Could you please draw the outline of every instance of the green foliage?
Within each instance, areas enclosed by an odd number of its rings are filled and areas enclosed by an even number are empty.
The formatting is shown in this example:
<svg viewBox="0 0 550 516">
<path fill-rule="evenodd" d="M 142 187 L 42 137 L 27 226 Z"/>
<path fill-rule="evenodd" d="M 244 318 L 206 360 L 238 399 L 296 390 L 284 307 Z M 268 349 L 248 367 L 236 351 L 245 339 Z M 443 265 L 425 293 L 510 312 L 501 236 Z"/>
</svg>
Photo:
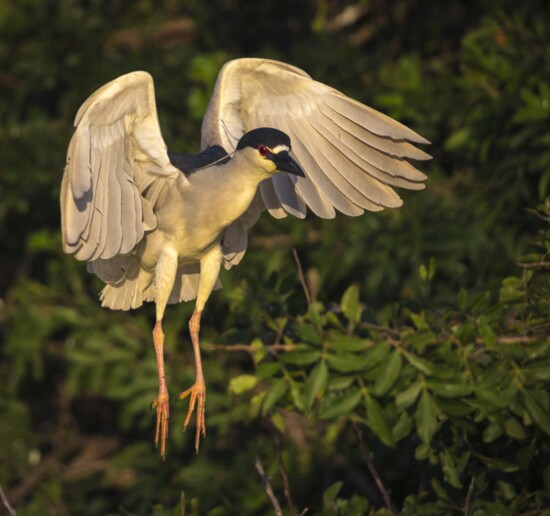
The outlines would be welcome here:
<svg viewBox="0 0 550 516">
<path fill-rule="evenodd" d="M 0 379 L 0 485 L 20 514 L 181 514 L 267 514 L 272 508 L 252 463 L 260 456 L 276 496 L 290 515 L 282 471 L 286 471 L 296 513 L 331 515 L 390 514 L 369 467 L 353 425 L 363 432 L 368 454 L 400 514 L 549 514 L 550 464 L 550 243 L 549 20 L 547 2 L 490 1 L 470 8 L 463 2 L 297 2 L 270 0 L 260 3 L 176 1 L 103 2 L 0 0 L 0 156 Z M 96 296 L 102 284 L 60 249 L 58 192 L 74 115 L 85 97 L 106 81 L 131 70 L 146 69 L 154 75 L 160 120 L 168 146 L 181 151 L 196 151 L 202 116 L 220 66 L 228 59 L 245 55 L 267 56 L 300 65 L 313 76 L 406 123 L 432 141 L 433 161 L 420 167 L 430 176 L 425 192 L 402 193 L 406 204 L 398 210 L 328 221 L 261 218 L 251 232 L 248 252 L 241 266 L 222 274 L 224 289 L 211 297 L 201 326 L 206 383 L 208 436 L 195 457 L 192 428 L 184 435 L 181 430 L 187 405 L 173 401 L 195 378 L 186 326 L 192 305 L 170 306 L 165 320 L 167 375 L 172 402 L 167 462 L 162 462 L 153 446 L 154 415 L 149 409 L 158 389 L 151 333 L 155 310 L 150 306 L 129 314 L 100 310 Z M 297 248 L 313 300 L 308 306 L 296 276 L 292 247 Z"/>
</svg>

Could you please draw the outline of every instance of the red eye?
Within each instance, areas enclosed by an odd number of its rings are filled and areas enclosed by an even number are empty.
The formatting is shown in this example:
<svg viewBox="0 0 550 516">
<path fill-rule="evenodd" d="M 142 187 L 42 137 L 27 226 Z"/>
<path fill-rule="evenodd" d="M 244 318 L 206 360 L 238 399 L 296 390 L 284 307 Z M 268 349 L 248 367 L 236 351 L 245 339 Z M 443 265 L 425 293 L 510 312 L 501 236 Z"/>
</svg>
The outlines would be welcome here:
<svg viewBox="0 0 550 516">
<path fill-rule="evenodd" d="M 269 151 L 269 150 L 266 146 L 262 145 L 261 144 L 258 148 L 258 150 L 261 156 L 265 157 L 268 155 Z"/>
</svg>

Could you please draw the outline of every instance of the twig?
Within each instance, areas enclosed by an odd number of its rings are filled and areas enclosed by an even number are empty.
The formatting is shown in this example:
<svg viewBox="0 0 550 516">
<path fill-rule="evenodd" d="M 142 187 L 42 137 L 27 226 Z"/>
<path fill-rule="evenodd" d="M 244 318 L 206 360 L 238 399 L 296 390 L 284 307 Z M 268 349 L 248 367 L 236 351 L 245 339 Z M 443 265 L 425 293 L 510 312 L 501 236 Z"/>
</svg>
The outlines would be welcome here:
<svg viewBox="0 0 550 516">
<path fill-rule="evenodd" d="M 384 486 L 380 476 L 377 471 L 372 460 L 367 446 L 364 440 L 362 432 L 357 425 L 355 421 L 351 421 L 359 440 L 360 446 L 369 470 L 382 496 L 387 509 L 392 516 L 396 516 L 396 512 L 393 506 L 389 493 Z"/>
<path fill-rule="evenodd" d="M 282 456 L 279 438 L 276 435 L 276 442 L 278 458 L 279 468 L 280 472 L 283 482 L 285 496 L 290 510 L 291 516 L 296 516 L 296 510 L 291 496 L 290 487 L 283 461 Z"/>
<path fill-rule="evenodd" d="M 217 344 L 205 343 L 200 345 L 205 349 L 229 351 L 245 351 L 251 353 L 258 351 L 258 348 L 254 346 L 246 344 L 237 344 L 229 345 Z M 265 346 L 266 350 L 271 351 L 289 351 L 294 350 L 296 346 L 293 344 L 273 344 Z"/>
<path fill-rule="evenodd" d="M 185 508 L 185 493 L 183 490 L 181 493 L 181 500 L 180 502 L 181 506 L 181 510 L 180 514 L 181 516 L 185 516 L 186 509 Z"/>
<path fill-rule="evenodd" d="M 496 337 L 496 343 L 501 344 L 528 344 L 536 342 L 548 342 L 550 339 L 546 338 L 519 336 L 515 337 L 512 336 L 508 337 Z M 485 344 L 484 340 L 480 338 L 476 338 L 476 344 L 481 345 Z"/>
<path fill-rule="evenodd" d="M 471 499 L 473 495 L 474 487 L 475 477 L 472 477 L 467 493 L 464 506 L 464 516 L 468 516 L 470 503 Z"/>
<path fill-rule="evenodd" d="M 533 262 L 529 263 L 518 262 L 518 265 L 522 268 L 527 269 L 541 267 L 550 267 L 550 261 L 541 261 L 537 262 Z"/>
<path fill-rule="evenodd" d="M 1 486 L 0 487 L 0 497 L 3 503 L 3 504 L 11 516 L 16 516 L 17 514 L 16 512 L 9 502 Z"/>
<path fill-rule="evenodd" d="M 302 285 L 305 294 L 306 300 L 308 305 L 311 305 L 312 301 L 311 300 L 311 296 L 303 272 L 301 264 L 298 255 L 297 251 L 294 247 L 293 252 L 294 258 L 297 266 L 298 272 L 298 276 Z"/>
<path fill-rule="evenodd" d="M 279 503 L 274 493 L 268 478 L 258 456 L 256 456 L 255 459 L 254 464 L 263 482 L 265 491 L 273 506 L 277 516 L 284 516 L 282 511 Z"/>
</svg>

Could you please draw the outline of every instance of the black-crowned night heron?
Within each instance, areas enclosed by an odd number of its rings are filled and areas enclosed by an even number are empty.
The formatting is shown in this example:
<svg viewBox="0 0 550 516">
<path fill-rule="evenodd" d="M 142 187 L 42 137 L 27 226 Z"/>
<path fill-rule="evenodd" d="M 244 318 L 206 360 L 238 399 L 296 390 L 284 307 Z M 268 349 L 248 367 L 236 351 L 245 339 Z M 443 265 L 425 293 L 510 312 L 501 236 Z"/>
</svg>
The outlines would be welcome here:
<svg viewBox="0 0 550 516">
<path fill-rule="evenodd" d="M 336 211 L 353 216 L 403 204 L 393 188 L 422 189 L 426 176 L 409 164 L 407 159 L 424 160 L 430 157 L 411 143 L 429 143 L 407 127 L 315 80 L 303 71 L 288 64 L 264 59 L 239 59 L 227 63 L 221 71 L 203 121 L 200 155 L 184 155 L 167 150 L 158 122 L 152 76 L 142 71 L 124 75 L 100 88 L 80 107 L 75 120 L 76 130 L 70 142 L 61 192 L 61 208 L 64 251 L 88 262 L 88 268 L 107 284 L 101 294 L 102 306 L 118 310 L 137 308 L 145 301 L 156 302 L 156 322 L 153 332 L 159 379 L 159 392 L 156 401 L 156 444 L 164 458 L 168 427 L 169 396 L 165 381 L 162 322 L 166 304 L 197 299 L 189 325 L 196 365 L 196 382 L 179 396 L 191 398 L 184 429 L 197 405 L 196 450 L 205 431 L 205 384 L 201 365 L 199 337 L 200 315 L 212 290 L 220 286 L 218 278 L 222 263 L 228 269 L 240 262 L 247 248 L 247 231 L 265 209 L 277 219 L 290 214 L 304 219 L 307 208 L 322 218 L 334 218 Z"/>
</svg>

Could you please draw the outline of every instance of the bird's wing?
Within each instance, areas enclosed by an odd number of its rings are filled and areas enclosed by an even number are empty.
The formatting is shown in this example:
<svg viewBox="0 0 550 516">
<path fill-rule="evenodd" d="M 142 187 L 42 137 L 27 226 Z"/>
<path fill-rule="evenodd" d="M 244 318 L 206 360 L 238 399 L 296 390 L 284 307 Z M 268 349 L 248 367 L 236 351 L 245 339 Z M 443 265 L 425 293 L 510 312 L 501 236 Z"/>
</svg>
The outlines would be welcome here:
<svg viewBox="0 0 550 516">
<path fill-rule="evenodd" d="M 422 189 L 426 176 L 414 168 L 407 160 L 425 160 L 431 157 L 411 144 L 429 142 L 405 126 L 326 85 L 315 81 L 303 71 L 290 65 L 270 60 L 250 58 L 231 61 L 224 66 L 220 73 L 203 123 L 201 144 L 203 148 L 217 144 L 232 152 L 243 133 L 258 127 L 274 127 L 286 132 L 291 139 L 292 153 L 305 172 L 305 178 L 280 173 L 261 183 L 259 190 L 262 206 L 277 218 L 290 213 L 299 217 L 305 217 L 306 205 L 316 214 L 324 218 L 334 218 L 335 209 L 349 215 L 360 215 L 365 210 L 377 211 L 387 207 L 398 207 L 403 203 L 392 187 Z"/>
<path fill-rule="evenodd" d="M 75 119 L 76 130 L 70 143 L 61 191 L 62 232 L 64 250 L 82 260 L 108 259 L 131 252 L 143 237 L 145 231 L 155 229 L 157 222 L 153 211 L 168 178 L 182 175 L 170 162 L 160 129 L 156 109 L 153 79 L 147 72 L 134 72 L 120 77 L 105 85 L 89 97 L 80 108 Z"/>
</svg>

